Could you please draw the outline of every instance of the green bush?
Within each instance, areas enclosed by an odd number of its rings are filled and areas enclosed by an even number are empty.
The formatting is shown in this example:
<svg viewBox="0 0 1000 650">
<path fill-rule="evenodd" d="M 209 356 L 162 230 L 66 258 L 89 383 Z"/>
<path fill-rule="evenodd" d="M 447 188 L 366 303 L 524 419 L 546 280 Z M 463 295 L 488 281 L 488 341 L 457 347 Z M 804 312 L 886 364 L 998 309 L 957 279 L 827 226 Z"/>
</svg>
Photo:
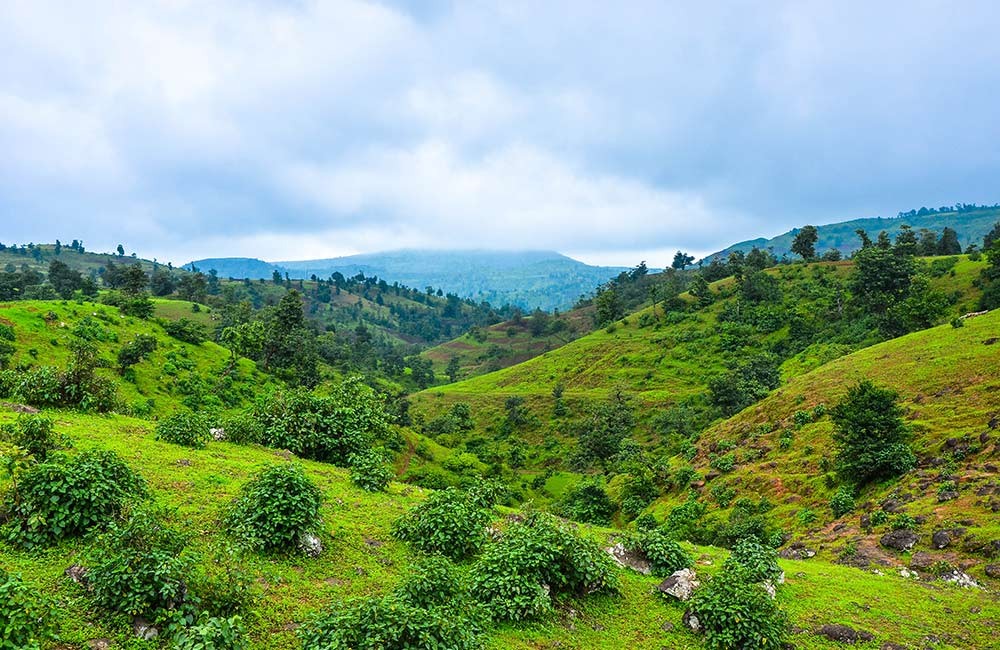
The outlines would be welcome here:
<svg viewBox="0 0 1000 650">
<path fill-rule="evenodd" d="M 675 539 L 691 541 L 697 543 L 706 543 L 711 541 L 706 534 L 705 528 L 702 524 L 702 519 L 707 509 L 705 505 L 697 500 L 695 495 L 691 494 L 685 503 L 674 507 L 668 514 L 663 526 L 667 533 Z"/>
<path fill-rule="evenodd" d="M 124 375 L 127 370 L 147 358 L 157 347 L 157 341 L 155 337 L 147 334 L 138 334 L 134 339 L 121 348 L 117 354 L 118 367 L 119 373 Z"/>
<path fill-rule="evenodd" d="M 796 518 L 800 525 L 807 526 L 818 520 L 818 513 L 807 507 L 802 509 L 797 513 Z"/>
<path fill-rule="evenodd" d="M 91 450 L 74 457 L 54 453 L 46 462 L 32 466 L 19 476 L 16 489 L 7 495 L 10 520 L 5 527 L 6 536 L 9 540 L 28 547 L 47 544 L 66 538 L 83 534 L 94 528 L 104 526 L 118 517 L 125 505 L 145 496 L 146 490 L 145 482 L 112 451 Z"/>
<path fill-rule="evenodd" d="M 906 513 L 899 513 L 892 519 L 891 526 L 892 530 L 914 530 L 917 526 L 916 520 L 910 515 Z"/>
<path fill-rule="evenodd" d="M 830 507 L 835 517 L 840 517 L 854 510 L 855 506 L 854 490 L 847 486 L 842 486 L 834 495 L 830 501 Z"/>
<path fill-rule="evenodd" d="M 715 458 L 710 462 L 710 466 L 720 472 L 725 473 L 731 472 L 735 468 L 736 460 L 734 454 L 730 453 L 723 456 Z"/>
<path fill-rule="evenodd" d="M 891 390 L 877 387 L 871 381 L 865 380 L 850 388 L 846 397 L 830 411 L 835 428 L 833 437 L 837 447 L 837 468 L 842 480 L 861 486 L 875 480 L 896 477 L 912 469 L 916 463 L 916 458 L 909 445 L 910 433 L 902 418 L 903 410 L 897 403 L 898 395 Z"/>
<path fill-rule="evenodd" d="M 774 582 L 780 579 L 783 573 L 778 564 L 778 556 L 774 548 L 767 546 L 752 538 L 745 538 L 736 543 L 724 564 L 724 569 L 736 565 L 742 568 L 751 582 L 759 582 L 767 580 Z"/>
<path fill-rule="evenodd" d="M 512 522 L 500 540 L 487 546 L 470 571 L 470 591 L 496 620 L 516 621 L 536 617 L 551 610 L 553 598 L 566 595 L 581 596 L 597 592 L 612 592 L 617 590 L 616 566 L 610 556 L 596 543 L 583 539 L 553 517 L 535 512 L 521 522 Z"/>
<path fill-rule="evenodd" d="M 471 556 L 481 548 L 486 538 L 486 527 L 491 518 L 491 512 L 476 501 L 476 495 L 450 488 L 432 494 L 422 503 L 412 509 L 393 524 L 393 535 L 427 553 L 438 553 L 456 560 Z"/>
<path fill-rule="evenodd" d="M 262 426 L 250 413 L 238 413 L 227 417 L 222 420 L 221 425 L 225 433 L 225 439 L 230 442 L 237 444 L 260 444 L 263 440 L 264 435 Z"/>
<path fill-rule="evenodd" d="M 181 318 L 177 321 L 163 320 L 158 321 L 168 335 L 181 341 L 196 345 L 198 345 L 208 339 L 203 327 L 199 324 L 187 318 Z"/>
<path fill-rule="evenodd" d="M 675 541 L 671 537 L 667 531 L 661 528 L 657 528 L 647 532 L 639 538 L 638 546 L 650 562 L 652 573 L 657 576 L 667 576 L 679 570 L 692 567 L 694 563 L 693 558 Z"/>
<path fill-rule="evenodd" d="M 870 516 L 870 522 L 871 526 L 875 527 L 883 525 L 888 523 L 889 517 L 888 513 L 883 510 L 878 510 L 873 512 Z"/>
<path fill-rule="evenodd" d="M 39 650 L 41 642 L 51 638 L 55 616 L 52 605 L 48 600 L 24 584 L 18 575 L 9 573 L 0 567 L 0 648 L 7 650 Z"/>
<path fill-rule="evenodd" d="M 210 425 L 208 418 L 203 414 L 187 410 L 178 410 L 157 423 L 156 428 L 156 439 L 187 447 L 198 449 L 203 449 L 211 438 Z"/>
<path fill-rule="evenodd" d="M 195 624 L 185 628 L 181 628 L 174 636 L 172 650 L 245 650 L 249 647 L 241 617 L 237 616 L 227 617 L 213 617 L 203 611 Z"/>
<path fill-rule="evenodd" d="M 708 650 L 732 650 L 738 648 L 753 648 L 759 650 L 776 650 L 783 648 L 788 629 L 787 618 L 760 583 L 754 581 L 747 571 L 736 565 L 730 565 L 694 593 L 690 602 L 690 610 L 697 618 L 704 632 L 704 647 Z"/>
<path fill-rule="evenodd" d="M 320 524 L 319 511 L 322 500 L 321 492 L 310 480 L 298 464 L 287 463 L 266 467 L 243 486 L 240 493 L 230 506 L 224 518 L 224 528 L 236 539 L 243 541 L 251 549 L 293 551 L 304 535 L 316 532 Z"/>
<path fill-rule="evenodd" d="M 179 610 L 188 597 L 186 579 L 197 558 L 185 551 L 187 536 L 168 527 L 164 522 L 165 513 L 158 508 L 138 508 L 125 522 L 112 524 L 91 551 L 88 561 L 87 584 L 95 603 L 108 611 L 123 613 L 130 616 L 143 616 L 157 622 L 166 620 L 170 613 Z"/>
<path fill-rule="evenodd" d="M 350 475 L 352 483 L 361 489 L 371 492 L 377 492 L 384 491 L 390 482 L 396 475 L 388 462 L 387 455 L 380 449 L 371 449 L 353 456 L 350 460 Z"/>
<path fill-rule="evenodd" d="M 456 598 L 460 597 L 463 592 L 463 584 L 453 564 L 446 558 L 434 555 L 423 558 L 410 568 L 405 581 L 398 591 L 401 598 L 413 606 L 426 608 L 443 605 Z"/>
<path fill-rule="evenodd" d="M 44 462 L 50 452 L 59 449 L 63 441 L 53 432 L 53 420 L 40 415 L 20 415 L 14 423 L 0 425 L 0 439 L 4 439 L 22 449 L 33 457 L 36 462 Z"/>
<path fill-rule="evenodd" d="M 596 479 L 585 479 L 568 491 L 557 507 L 558 513 L 570 519 L 581 522 L 605 525 L 609 523 L 616 510 L 616 506 L 611 500 L 600 481 Z"/>
</svg>

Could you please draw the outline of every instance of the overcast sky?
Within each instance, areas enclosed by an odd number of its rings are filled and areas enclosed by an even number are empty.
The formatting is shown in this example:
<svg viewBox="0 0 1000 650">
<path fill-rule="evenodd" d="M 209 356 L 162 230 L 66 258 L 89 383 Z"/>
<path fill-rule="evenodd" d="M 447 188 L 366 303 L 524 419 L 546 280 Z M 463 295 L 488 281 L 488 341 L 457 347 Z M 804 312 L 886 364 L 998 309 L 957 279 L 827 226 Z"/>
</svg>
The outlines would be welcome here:
<svg viewBox="0 0 1000 650">
<path fill-rule="evenodd" d="M 757 235 L 775 235 L 796 225 L 894 213 L 923 205 L 1000 201 L 1000 13 L 995 2 L 722 1 L 718 2 L 399 2 L 223 1 L 61 2 L 0 0 L 0 242 L 83 239 L 89 249 L 110 250 L 121 241 L 129 251 L 178 263 L 205 256 L 251 256 L 270 260 L 311 258 L 407 247 L 554 249 L 597 263 L 666 265 L 677 247 L 702 254 Z"/>
</svg>

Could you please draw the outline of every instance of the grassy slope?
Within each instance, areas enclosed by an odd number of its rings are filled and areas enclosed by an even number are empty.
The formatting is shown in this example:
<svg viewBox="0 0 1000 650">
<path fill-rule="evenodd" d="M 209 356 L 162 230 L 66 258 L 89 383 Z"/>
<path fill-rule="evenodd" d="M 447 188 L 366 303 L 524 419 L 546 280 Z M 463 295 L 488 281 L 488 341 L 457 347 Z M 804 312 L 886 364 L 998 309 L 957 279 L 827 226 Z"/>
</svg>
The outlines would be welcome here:
<svg viewBox="0 0 1000 650">
<path fill-rule="evenodd" d="M 213 381 L 229 362 L 230 352 L 209 340 L 196 346 L 171 338 L 157 323 L 122 316 L 117 308 L 88 302 L 78 303 L 70 301 L 18 301 L 0 304 L 0 322 L 14 327 L 17 351 L 12 358 L 9 366 L 30 365 L 45 365 L 64 367 L 72 357 L 68 345 L 73 337 L 72 330 L 88 317 L 117 340 L 95 342 L 103 356 L 113 367 L 118 349 L 140 334 L 150 334 L 156 337 L 158 345 L 151 357 L 135 366 L 135 382 L 119 381 L 119 395 L 127 405 L 140 400 L 153 400 L 153 414 L 163 414 L 175 409 L 183 398 L 183 391 L 180 386 L 186 378 L 196 374 Z M 198 320 L 212 318 L 205 310 L 195 313 L 191 311 L 192 302 L 156 300 L 157 314 L 167 318 L 183 316 Z M 248 395 L 265 381 L 265 376 L 257 371 L 253 361 L 239 359 L 237 388 Z M 167 374 L 171 354 L 192 364 L 191 370 L 178 369 L 175 374 Z M 98 371 L 119 379 L 112 368 Z"/>
<path fill-rule="evenodd" d="M 253 649 L 296 649 L 294 627 L 313 611 L 343 596 L 383 593 L 401 579 L 414 556 L 388 534 L 391 521 L 422 498 L 421 490 L 393 483 L 388 494 L 368 494 L 351 486 L 344 471 L 327 465 L 303 461 L 305 469 L 324 492 L 325 552 L 319 559 L 273 556 L 252 558 L 244 566 L 258 576 L 263 598 L 249 621 Z M 805 631 L 795 635 L 796 648 L 831 649 L 839 646 L 809 633 L 822 623 L 839 622 L 869 629 L 878 635 L 879 642 L 889 640 L 914 646 L 931 631 L 945 639 L 938 648 L 988 647 L 1000 609 L 995 595 L 934 583 L 920 583 L 893 575 L 880 575 L 812 560 L 803 562 L 782 561 L 789 580 L 781 598 L 795 625 Z M 193 545 L 201 550 L 222 539 L 216 527 L 220 510 L 250 475 L 266 464 L 285 461 L 283 452 L 212 442 L 206 450 L 194 451 L 154 441 L 149 422 L 119 416 L 99 417 L 57 411 L 48 413 L 79 450 L 98 446 L 116 451 L 148 479 L 156 499 L 176 509 L 176 524 L 195 534 Z M 490 636 L 489 648 L 698 648 L 699 639 L 681 628 L 681 609 L 661 601 L 650 593 L 656 579 L 624 573 L 622 597 L 601 597 L 565 604 L 551 620 L 520 626 L 503 625 Z M 119 648 L 153 648 L 155 644 L 131 640 L 127 622 L 91 609 L 79 588 L 63 577 L 63 569 L 78 560 L 87 543 L 77 539 L 37 553 L 23 553 L 0 545 L 0 564 L 59 599 L 62 642 L 52 648 L 81 648 L 88 639 L 111 638 Z M 697 570 L 713 573 L 725 552 L 707 548 L 693 549 L 703 563 Z M 612 531 L 584 526 L 585 533 L 604 542 Z M 12 421 L 15 415 L 0 409 L 0 422 Z M 663 624 L 670 623 L 674 629 L 664 632 Z"/>
<path fill-rule="evenodd" d="M 994 430 L 1000 409 L 1000 314 L 996 311 L 967 320 L 964 327 L 939 326 L 877 345 L 836 360 L 787 383 L 764 400 L 706 431 L 699 441 L 694 467 L 707 474 L 712 450 L 723 440 L 736 445 L 737 459 L 753 448 L 768 450 L 760 459 L 741 463 L 732 472 L 713 479 L 708 486 L 726 485 L 737 490 L 738 496 L 766 496 L 777 505 L 773 515 L 797 536 L 825 545 L 832 556 L 850 542 L 877 560 L 906 562 L 908 557 L 887 556 L 876 543 L 887 528 L 865 536 L 858 522 L 858 512 L 834 522 L 827 503 L 834 490 L 825 483 L 821 460 L 833 456 L 831 420 L 825 417 L 794 432 L 792 445 L 783 451 L 778 440 L 792 425 L 794 413 L 823 404 L 831 406 L 841 399 L 850 385 L 865 378 L 898 391 L 914 434 L 913 446 L 923 463 L 897 482 L 872 487 L 858 496 L 859 512 L 871 509 L 890 496 L 906 502 L 905 512 L 927 519 L 918 529 L 921 539 L 914 551 L 929 551 L 934 558 L 966 566 L 973 575 L 982 580 L 982 544 L 1000 539 L 1000 518 L 994 512 L 1000 504 L 1000 445 L 1000 431 Z M 967 530 L 964 539 L 943 551 L 931 550 L 929 538 L 933 531 L 961 526 Z M 936 494 L 949 470 L 958 482 L 959 498 L 939 504 Z M 797 523 L 796 514 L 806 506 L 819 514 L 819 520 L 810 527 Z M 966 458 L 953 457 L 948 445 L 949 438 L 971 447 Z M 661 514 L 684 497 L 676 494 L 656 505 Z"/>
</svg>

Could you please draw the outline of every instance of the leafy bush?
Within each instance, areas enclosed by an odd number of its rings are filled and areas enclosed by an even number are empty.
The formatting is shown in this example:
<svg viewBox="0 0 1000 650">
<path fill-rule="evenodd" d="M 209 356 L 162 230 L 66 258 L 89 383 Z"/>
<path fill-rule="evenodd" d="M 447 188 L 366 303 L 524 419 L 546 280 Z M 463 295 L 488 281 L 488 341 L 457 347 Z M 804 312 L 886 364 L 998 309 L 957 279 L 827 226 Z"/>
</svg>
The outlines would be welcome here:
<svg viewBox="0 0 1000 650">
<path fill-rule="evenodd" d="M 7 391 L 10 396 L 25 403 L 40 407 L 73 407 L 88 411 L 106 412 L 118 407 L 117 389 L 113 381 L 95 374 L 97 367 L 108 366 L 107 362 L 99 358 L 98 350 L 92 342 L 84 340 L 72 340 L 69 346 L 74 356 L 65 370 L 43 366 L 12 374 L 13 384 Z"/>
<path fill-rule="evenodd" d="M 710 466 L 720 472 L 725 473 L 731 472 L 734 468 L 736 464 L 736 457 L 731 453 L 714 459 L 710 462 Z"/>
<path fill-rule="evenodd" d="M 568 518 L 581 522 L 597 524 L 608 524 L 616 510 L 616 506 L 611 500 L 600 481 L 593 479 L 585 479 L 569 491 L 558 505 L 558 512 Z"/>
<path fill-rule="evenodd" d="M 650 562 L 653 575 L 660 576 L 667 576 L 681 569 L 690 568 L 694 563 L 693 559 L 677 542 L 672 539 L 667 531 L 659 528 L 647 532 L 639 538 L 638 546 Z"/>
<path fill-rule="evenodd" d="M 50 638 L 55 617 L 51 602 L 24 584 L 18 575 L 9 573 L 0 567 L 0 648 L 14 650 L 39 650 L 41 642 Z"/>
<path fill-rule="evenodd" d="M 584 595 L 597 592 L 611 592 L 617 590 L 617 575 L 613 560 L 595 543 L 580 537 L 550 516 L 535 512 L 521 522 L 512 523 L 500 540 L 487 546 L 470 571 L 471 591 L 496 620 L 516 621 L 535 617 L 551 610 L 553 598 L 563 595 Z"/>
<path fill-rule="evenodd" d="M 713 486 L 710 492 L 712 497 L 721 508 L 727 508 L 732 502 L 736 495 L 735 489 L 730 486 L 721 484 Z"/>
<path fill-rule="evenodd" d="M 875 480 L 898 476 L 915 467 L 916 458 L 908 443 L 911 434 L 902 419 L 903 410 L 897 403 L 898 395 L 891 390 L 880 388 L 870 381 L 865 380 L 850 388 L 846 397 L 830 411 L 835 426 L 834 439 L 837 445 L 837 469 L 843 480 L 862 485 Z"/>
<path fill-rule="evenodd" d="M 17 486 L 8 496 L 8 511 L 11 519 L 6 526 L 6 538 L 28 547 L 46 544 L 85 533 L 96 527 L 103 526 L 118 517 L 125 505 L 146 495 L 145 482 L 111 451 L 91 450 L 71 458 L 63 454 L 55 454 L 44 462 L 31 467 L 18 477 Z"/>
<path fill-rule="evenodd" d="M 187 596 L 186 576 L 197 558 L 184 552 L 188 537 L 164 525 L 164 511 L 154 508 L 140 508 L 133 512 L 129 519 L 122 523 L 112 523 L 91 552 L 88 562 L 89 568 L 87 574 L 88 586 L 96 604 L 109 611 L 119 612 L 132 616 L 143 616 L 155 621 L 161 621 L 184 604 Z"/>
<path fill-rule="evenodd" d="M 395 474 L 389 464 L 386 454 L 381 449 L 373 449 L 351 456 L 351 469 L 350 474 L 352 483 L 361 489 L 372 492 L 384 491 L 390 481 L 394 478 Z"/>
<path fill-rule="evenodd" d="M 899 513 L 892 519 L 891 526 L 892 530 L 913 530 L 916 528 L 917 524 L 916 520 L 910 515 L 906 513 Z"/>
<path fill-rule="evenodd" d="M 463 586 L 453 564 L 447 559 L 441 556 L 429 556 L 422 559 L 410 568 L 406 580 L 398 591 L 401 598 L 410 604 L 417 607 L 430 607 L 443 605 L 462 594 Z"/>
<path fill-rule="evenodd" d="M 267 467 L 246 483 L 224 517 L 224 527 L 234 538 L 242 540 L 252 549 L 291 551 L 295 549 L 303 535 L 314 532 L 320 524 L 319 513 L 322 497 L 320 491 L 309 479 L 299 465 L 287 463 Z"/>
<path fill-rule="evenodd" d="M 834 495 L 831 499 L 830 504 L 831 509 L 835 517 L 840 517 L 854 510 L 855 506 L 854 494 L 854 490 L 846 486 L 842 486 Z"/>
<path fill-rule="evenodd" d="M 870 516 L 870 524 L 874 527 L 883 525 L 887 523 L 889 519 L 888 513 L 883 510 L 878 510 L 873 512 Z"/>
<path fill-rule="evenodd" d="M 245 630 L 240 616 L 224 617 L 213 617 L 203 612 L 195 624 L 185 628 L 181 628 L 173 637 L 173 650 L 246 650 L 249 646 L 248 642 L 245 637 Z"/>
<path fill-rule="evenodd" d="M 782 649 L 788 628 L 787 618 L 762 585 L 738 565 L 730 565 L 693 594 L 690 603 L 690 610 L 697 618 L 705 634 L 704 646 L 708 650 L 731 650 L 735 648 L 753 648 L 761 650 Z"/>
<path fill-rule="evenodd" d="M 752 538 L 745 538 L 737 542 L 725 562 L 724 567 L 737 565 L 743 569 L 751 582 L 760 582 L 766 580 L 774 582 L 780 579 L 783 572 L 778 564 L 778 557 L 774 548 L 767 546 Z"/>
<path fill-rule="evenodd" d="M 53 420 L 40 415 L 20 415 L 14 423 L 0 425 L 0 439 L 4 439 L 12 443 L 32 456 L 36 462 L 44 462 L 50 452 L 59 449 L 62 442 L 53 430 Z"/>
<path fill-rule="evenodd" d="M 816 521 L 817 521 L 818 517 L 817 513 L 810 508 L 806 507 L 799 511 L 796 516 L 797 520 L 801 525 L 806 526 L 810 525 Z"/>
<path fill-rule="evenodd" d="M 485 529 L 491 518 L 490 511 L 477 502 L 476 495 L 450 488 L 432 494 L 422 503 L 412 509 L 393 524 L 393 533 L 398 539 L 406 541 L 424 552 L 437 553 L 456 560 L 471 556 L 481 548 L 486 538 Z"/>
<path fill-rule="evenodd" d="M 706 539 L 705 530 L 701 523 L 702 518 L 708 508 L 692 494 L 685 503 L 673 508 L 668 515 L 664 523 L 664 529 L 675 539 L 692 541 L 696 543 L 710 541 Z"/>
<path fill-rule="evenodd" d="M 250 413 L 239 413 L 227 417 L 222 420 L 221 425 L 225 433 L 226 440 L 236 444 L 260 444 L 264 436 L 262 425 Z"/>
<path fill-rule="evenodd" d="M 156 424 L 156 439 L 187 447 L 198 449 L 203 449 L 211 438 L 209 419 L 204 414 L 186 410 L 180 410 L 173 413 Z"/>
<path fill-rule="evenodd" d="M 157 347 L 157 341 L 155 337 L 147 334 L 138 334 L 135 338 L 120 349 L 117 355 L 118 366 L 120 374 L 125 374 L 126 370 L 147 358 Z"/>
<path fill-rule="evenodd" d="M 163 320 L 159 321 L 161 325 L 168 335 L 181 341 L 196 345 L 198 345 L 205 341 L 207 337 L 203 327 L 199 324 L 187 318 L 181 318 L 177 321 Z"/>
</svg>

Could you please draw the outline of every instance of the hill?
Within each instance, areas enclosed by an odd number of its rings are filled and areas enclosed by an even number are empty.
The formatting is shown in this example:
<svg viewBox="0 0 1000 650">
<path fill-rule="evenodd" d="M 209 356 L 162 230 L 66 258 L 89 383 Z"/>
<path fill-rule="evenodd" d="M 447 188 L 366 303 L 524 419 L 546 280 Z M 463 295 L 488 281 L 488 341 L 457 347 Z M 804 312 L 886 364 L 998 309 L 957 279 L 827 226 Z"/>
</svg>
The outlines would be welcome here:
<svg viewBox="0 0 1000 650">
<path fill-rule="evenodd" d="M 275 269 L 296 279 L 313 277 L 327 278 L 337 272 L 348 278 L 360 273 L 417 288 L 431 287 L 466 298 L 499 306 L 510 304 L 529 310 L 539 307 L 544 310 L 567 309 L 580 297 L 625 269 L 616 267 L 597 267 L 588 265 L 555 252 L 543 251 L 496 251 L 480 250 L 458 251 L 402 250 L 317 260 L 264 262 L 242 258 L 205 259 L 188 263 L 184 268 L 215 269 L 221 277 L 270 278 Z"/>
<path fill-rule="evenodd" d="M 994 207 L 963 211 L 932 211 L 912 211 L 893 218 L 872 217 L 832 223 L 817 226 L 818 239 L 815 250 L 820 254 L 831 249 L 835 249 L 846 255 L 860 248 L 862 243 L 856 232 L 859 228 L 864 230 L 874 239 L 879 232 L 884 231 L 893 238 L 898 234 L 902 226 L 907 225 L 917 231 L 925 229 L 939 235 L 946 227 L 955 230 L 963 250 L 970 244 L 982 245 L 983 238 L 1000 220 L 1000 208 Z M 748 252 L 754 248 L 771 251 L 777 258 L 794 257 L 791 247 L 798 228 L 772 238 L 759 238 L 737 243 L 715 253 L 705 256 L 705 260 L 717 258 L 724 260 L 734 251 Z"/>
<path fill-rule="evenodd" d="M 420 555 L 392 537 L 391 524 L 401 514 L 424 500 L 426 492 L 394 482 L 385 493 L 369 493 L 352 486 L 345 470 L 321 463 L 294 459 L 285 452 L 215 441 L 202 451 L 155 441 L 149 421 L 120 416 L 92 416 L 55 410 L 57 430 L 72 442 L 74 455 L 93 448 L 113 450 L 146 479 L 155 498 L 171 510 L 170 524 L 189 534 L 189 552 L 212 556 L 227 540 L 219 527 L 220 511 L 258 469 L 277 463 L 296 463 L 319 488 L 324 499 L 322 540 L 327 549 L 316 558 L 282 554 L 242 555 L 238 575 L 253 582 L 254 602 L 244 614 L 251 649 L 288 650 L 301 648 L 295 631 L 319 610 L 346 599 L 385 593 L 408 577 Z M 875 644 L 893 642 L 910 648 L 922 644 L 932 630 L 940 648 L 984 648 L 991 645 L 1000 608 L 993 593 L 873 573 L 814 559 L 809 561 L 781 560 L 787 579 L 779 598 L 796 631 L 791 638 L 796 647 L 812 650 L 831 650 L 841 645 L 815 633 L 822 624 L 837 623 L 874 631 Z M 659 579 L 622 570 L 620 595 L 573 597 L 560 601 L 556 610 L 538 622 L 497 624 L 487 632 L 486 648 L 527 650 L 542 647 L 574 647 L 582 650 L 672 647 L 691 650 L 701 647 L 700 638 L 681 624 L 683 609 L 654 594 Z M 59 543 L 43 552 L 22 552 L 0 542 L 0 566 L 21 575 L 28 586 L 55 599 L 60 640 L 43 645 L 44 650 L 96 646 L 132 648 L 166 647 L 164 640 L 136 641 L 130 617 L 93 609 L 85 589 L 66 577 L 66 568 L 84 562 L 96 539 L 86 538 Z M 717 572 L 726 551 L 684 544 L 699 561 L 697 570 L 703 577 Z M 581 534 L 606 546 L 616 533 L 606 528 L 583 526 Z M 13 421 L 16 414 L 0 407 L 0 424 Z M 493 515 L 502 524 L 509 509 Z"/>
</svg>

